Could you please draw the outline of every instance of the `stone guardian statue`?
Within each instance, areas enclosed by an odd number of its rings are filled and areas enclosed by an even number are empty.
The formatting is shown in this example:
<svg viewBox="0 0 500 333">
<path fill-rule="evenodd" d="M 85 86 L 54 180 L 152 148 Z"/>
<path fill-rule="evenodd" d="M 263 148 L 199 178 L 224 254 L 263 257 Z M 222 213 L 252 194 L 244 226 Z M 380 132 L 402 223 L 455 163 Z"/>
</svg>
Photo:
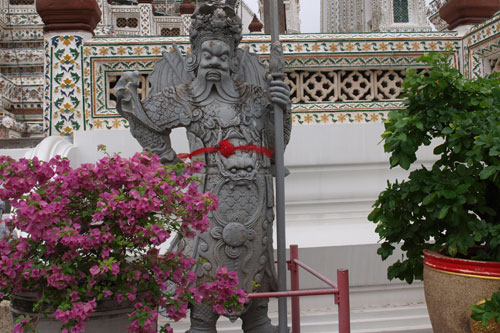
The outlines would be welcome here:
<svg viewBox="0 0 500 333">
<path fill-rule="evenodd" d="M 163 163 L 176 163 L 181 159 L 171 147 L 170 134 L 172 129 L 178 127 L 186 128 L 192 158 L 199 158 L 205 161 L 204 172 L 198 176 L 202 182 L 202 190 L 211 192 L 219 198 L 219 209 L 209 215 L 211 225 L 208 231 L 197 235 L 194 239 L 177 239 L 174 246 L 185 253 L 204 260 L 195 269 L 199 281 L 209 280 L 222 265 L 238 273 L 239 287 L 248 292 L 274 291 L 276 286 L 273 252 L 273 206 L 274 202 L 272 168 L 272 157 L 274 134 L 272 103 L 278 103 L 285 110 L 284 135 L 286 144 L 290 138 L 291 120 L 289 87 L 281 81 L 266 77 L 266 69 L 260 62 L 258 56 L 238 48 L 242 35 L 241 21 L 231 6 L 211 2 L 201 4 L 192 17 L 190 32 L 192 52 L 184 58 L 176 47 L 157 62 L 149 79 L 152 85 L 151 95 L 142 102 L 137 95 L 138 72 L 125 73 L 116 85 L 118 111 L 129 121 L 131 132 L 144 149 L 160 155 Z M 241 312 L 227 315 L 233 320 L 241 316 L 243 331 L 247 333 L 277 332 L 267 315 L 268 299 L 252 299 Z M 200 305 L 192 308 L 190 333 L 215 332 L 218 315 L 208 306 Z"/>
</svg>

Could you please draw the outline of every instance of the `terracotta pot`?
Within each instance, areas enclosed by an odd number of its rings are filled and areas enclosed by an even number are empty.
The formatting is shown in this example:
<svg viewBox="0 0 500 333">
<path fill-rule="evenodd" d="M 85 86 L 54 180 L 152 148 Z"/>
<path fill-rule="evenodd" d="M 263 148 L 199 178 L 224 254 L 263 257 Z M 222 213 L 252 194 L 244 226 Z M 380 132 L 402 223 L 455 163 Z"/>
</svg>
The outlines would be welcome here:
<svg viewBox="0 0 500 333">
<path fill-rule="evenodd" d="M 192 0 L 183 0 L 183 1 L 180 6 L 179 10 L 181 15 L 193 14 L 195 10 L 195 5 L 190 1 Z"/>
<path fill-rule="evenodd" d="M 36 0 L 36 10 L 41 17 L 45 25 L 44 28 L 44 32 L 59 31 L 87 31 L 93 33 L 94 29 L 101 19 L 101 11 L 96 1 L 97 0 Z"/>
<path fill-rule="evenodd" d="M 255 14 L 251 22 L 248 27 L 249 31 L 252 33 L 257 32 L 261 32 L 263 27 L 263 25 L 259 20 Z"/>
<path fill-rule="evenodd" d="M 439 16 L 448 23 L 448 29 L 452 30 L 458 26 L 462 25 L 477 24 L 482 23 L 500 9 L 500 2 L 497 0 L 450 0 L 439 9 Z"/>
<path fill-rule="evenodd" d="M 436 252 L 424 251 L 424 292 L 431 323 L 435 333 L 454 333 L 471 332 L 470 323 L 470 307 L 485 297 L 489 297 L 500 288 L 500 262 L 486 262 L 453 258 L 442 255 Z"/>
<path fill-rule="evenodd" d="M 89 333 L 112 332 L 127 332 L 127 327 L 130 323 L 128 319 L 128 314 L 134 311 L 132 302 L 123 302 L 120 304 L 113 300 L 105 300 L 98 302 L 96 311 L 91 316 L 85 327 L 85 332 Z M 28 314 L 36 317 L 37 315 L 32 313 L 33 306 L 37 299 L 34 293 L 27 292 L 25 293 L 19 293 L 11 297 L 11 311 L 14 322 L 19 315 Z M 40 316 L 36 331 L 40 333 L 52 333 L 61 331 L 61 323 L 55 319 L 52 314 L 46 317 Z"/>
</svg>

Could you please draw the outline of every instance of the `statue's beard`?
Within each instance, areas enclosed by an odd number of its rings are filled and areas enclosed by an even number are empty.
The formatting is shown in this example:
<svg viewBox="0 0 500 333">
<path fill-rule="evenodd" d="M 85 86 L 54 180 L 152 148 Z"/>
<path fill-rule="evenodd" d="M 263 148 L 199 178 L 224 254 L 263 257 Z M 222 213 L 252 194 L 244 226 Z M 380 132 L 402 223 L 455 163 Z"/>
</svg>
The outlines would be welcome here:
<svg viewBox="0 0 500 333">
<path fill-rule="evenodd" d="M 212 96 L 219 97 L 228 102 L 236 102 L 239 98 L 239 94 L 235 89 L 233 80 L 228 72 L 215 69 L 208 69 L 197 72 L 199 73 L 194 80 L 192 86 L 192 90 L 193 98 L 195 102 L 203 104 L 211 101 L 210 97 Z M 214 92 L 214 95 L 211 93 Z"/>
</svg>

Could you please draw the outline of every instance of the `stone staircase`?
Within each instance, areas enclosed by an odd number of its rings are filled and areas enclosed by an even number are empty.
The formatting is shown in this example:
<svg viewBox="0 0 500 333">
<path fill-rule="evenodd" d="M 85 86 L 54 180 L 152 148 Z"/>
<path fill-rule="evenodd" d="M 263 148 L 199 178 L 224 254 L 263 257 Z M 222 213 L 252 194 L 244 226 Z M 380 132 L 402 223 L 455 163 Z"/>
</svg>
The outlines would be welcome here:
<svg viewBox="0 0 500 333">
<path fill-rule="evenodd" d="M 431 325 L 428 316 L 425 304 L 416 304 L 405 306 L 367 309 L 351 311 L 351 332 L 356 333 L 400 333 L 432 333 Z M 338 320 L 336 309 L 329 309 L 322 311 L 301 311 L 301 333 L 329 333 L 338 332 Z M 221 318 L 218 323 L 217 332 L 232 333 L 241 333 L 241 323 L 239 320 L 233 323 L 226 318 Z M 189 321 L 186 319 L 172 325 L 175 333 L 183 333 L 189 328 Z M 277 312 L 271 312 L 270 316 L 274 324 L 278 323 Z M 160 317 L 160 323 L 164 322 L 166 318 Z M 289 318 L 289 326 L 292 322 Z"/>
</svg>

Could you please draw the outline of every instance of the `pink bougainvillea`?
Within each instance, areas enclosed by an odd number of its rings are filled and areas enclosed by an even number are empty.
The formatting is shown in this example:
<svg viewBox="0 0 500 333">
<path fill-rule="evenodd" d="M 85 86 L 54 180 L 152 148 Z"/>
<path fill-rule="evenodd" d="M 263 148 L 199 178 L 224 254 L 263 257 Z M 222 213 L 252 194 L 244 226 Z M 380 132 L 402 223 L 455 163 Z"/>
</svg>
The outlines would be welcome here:
<svg viewBox="0 0 500 333">
<path fill-rule="evenodd" d="M 158 307 L 163 307 L 171 319 L 176 320 L 185 317 L 189 304 L 210 303 L 218 313 L 239 309 L 247 301 L 244 292 L 236 289 L 237 281 L 236 273 L 221 269 L 213 282 L 196 285 L 196 279 L 192 269 L 197 262 L 181 253 L 169 252 L 160 255 L 159 246 L 175 233 L 188 238 L 209 228 L 207 214 L 217 208 L 217 198 L 208 193 L 199 193 L 197 179 L 192 175 L 202 170 L 202 162 L 173 166 L 163 166 L 156 155 L 141 153 L 127 159 L 117 155 L 104 157 L 95 164 L 85 164 L 73 170 L 68 160 L 58 157 L 46 162 L 0 156 L 0 199 L 10 202 L 14 209 L 12 217 L 4 221 L 11 233 L 0 240 L 0 296 L 4 299 L 19 291 L 39 291 L 39 297 L 48 300 L 41 308 L 46 312 L 53 312 L 57 320 L 63 322 L 63 332 L 81 332 L 101 300 L 108 299 L 135 304 L 130 317 L 130 332 L 154 332 Z M 14 331 L 19 332 L 30 323 L 30 318 L 20 317 Z M 166 292 L 170 280 L 176 284 L 175 291 Z M 160 330 L 171 332 L 168 324 Z M 15 230 L 21 234 L 14 238 Z"/>
</svg>

